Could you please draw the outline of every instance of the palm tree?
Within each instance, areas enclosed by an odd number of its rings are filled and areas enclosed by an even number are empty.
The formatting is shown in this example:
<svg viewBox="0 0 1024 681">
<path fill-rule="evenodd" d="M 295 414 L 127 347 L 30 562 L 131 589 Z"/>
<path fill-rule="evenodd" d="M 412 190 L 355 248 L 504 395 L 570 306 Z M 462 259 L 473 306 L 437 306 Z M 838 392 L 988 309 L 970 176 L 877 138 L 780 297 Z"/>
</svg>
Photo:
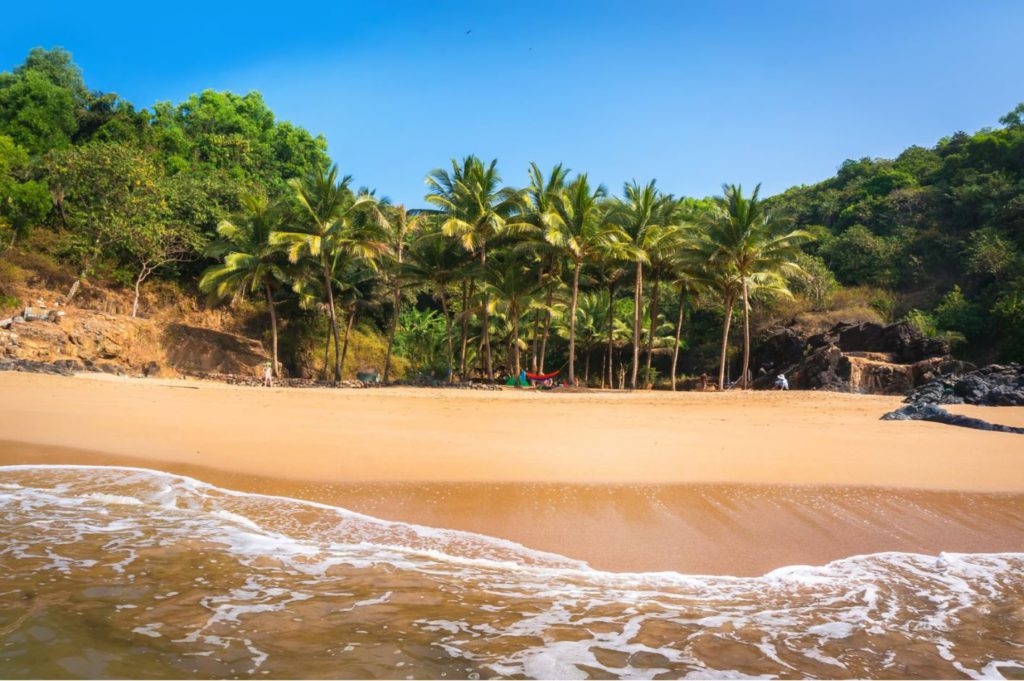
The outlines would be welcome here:
<svg viewBox="0 0 1024 681">
<path fill-rule="evenodd" d="M 744 332 L 744 345 L 741 384 L 745 389 L 748 384 L 750 350 L 749 301 L 752 280 L 755 275 L 770 275 L 781 272 L 799 273 L 803 270 L 794 262 L 800 251 L 800 246 L 814 237 L 806 230 L 790 230 L 788 221 L 772 213 L 759 198 L 759 183 L 749 198 L 744 198 L 741 186 L 723 185 L 723 196 L 716 198 L 716 207 L 707 214 L 708 225 L 707 238 L 714 247 L 710 259 L 731 265 L 740 279 Z"/>
<path fill-rule="evenodd" d="M 448 287 L 459 279 L 464 261 L 464 250 L 438 231 L 423 232 L 412 244 L 409 251 L 409 259 L 403 264 L 403 277 L 408 283 L 428 287 L 434 298 L 440 302 L 445 319 L 446 329 L 448 370 L 447 379 L 450 383 L 454 370 L 454 360 L 451 311 L 448 300 Z"/>
<path fill-rule="evenodd" d="M 684 218 L 683 204 L 685 200 L 677 200 L 670 195 L 664 197 L 659 203 L 657 221 L 657 225 L 650 229 L 647 248 L 648 264 L 646 277 L 652 284 L 648 314 L 650 323 L 646 348 L 645 380 L 649 380 L 653 353 L 653 343 L 656 336 L 655 327 L 659 318 L 659 293 L 661 281 L 672 279 L 679 260 L 680 251 L 689 247 L 689 230 Z"/>
<path fill-rule="evenodd" d="M 223 258 L 223 262 L 205 269 L 199 284 L 201 290 L 221 300 L 261 289 L 265 298 L 271 324 L 273 369 L 275 377 L 279 375 L 277 319 L 274 300 L 276 284 L 287 281 L 282 254 L 271 244 L 271 235 L 280 225 L 281 211 L 264 196 L 252 194 L 241 197 L 241 211 L 233 219 L 221 221 L 217 228 L 220 239 L 207 248 L 207 255 Z"/>
<path fill-rule="evenodd" d="M 643 266 L 649 260 L 648 249 L 657 236 L 659 209 L 662 198 L 656 187 L 656 182 L 653 180 L 642 187 L 635 181 L 624 186 L 624 199 L 616 203 L 611 214 L 612 219 L 623 228 L 628 235 L 631 259 L 635 264 L 633 336 L 633 358 L 630 385 L 631 389 L 636 389 L 639 361 L 643 288 Z"/>
<path fill-rule="evenodd" d="M 513 251 L 506 251 L 495 255 L 484 271 L 485 294 L 493 294 L 495 303 L 504 307 L 505 315 L 510 326 L 510 347 L 512 356 L 511 361 L 514 376 L 519 376 L 521 371 L 520 350 L 520 319 L 528 307 L 531 300 L 541 288 L 527 262 Z"/>
<path fill-rule="evenodd" d="M 439 208 L 445 217 L 441 230 L 448 236 L 457 238 L 464 248 L 478 257 L 481 268 L 486 268 L 489 241 L 499 236 L 526 232 L 531 226 L 522 219 L 526 206 L 525 191 L 500 186 L 501 178 L 496 169 L 496 159 L 486 166 L 476 156 L 467 156 L 461 166 L 453 159 L 451 172 L 437 168 L 429 174 L 426 180 L 430 190 L 425 199 Z M 493 382 L 493 362 L 489 330 L 489 302 L 485 292 L 482 308 L 482 342 L 485 352 L 488 377 Z"/>
<path fill-rule="evenodd" d="M 585 261 L 596 260 L 601 256 L 610 257 L 614 254 L 625 254 L 630 238 L 622 228 L 605 220 L 605 207 L 601 202 L 607 193 L 603 185 L 591 190 L 586 173 L 577 177 L 569 186 L 555 196 L 550 208 L 543 216 L 545 229 L 544 236 L 549 243 L 561 249 L 572 262 L 573 269 L 569 315 L 569 365 L 568 372 L 570 385 L 575 383 L 575 328 L 581 270 Z"/>
<path fill-rule="evenodd" d="M 574 324 L 560 323 L 557 331 L 559 336 L 568 340 L 574 333 L 576 340 L 576 346 L 580 347 L 584 353 L 584 384 L 589 384 L 591 357 L 594 351 L 601 348 L 607 335 L 606 328 L 605 314 L 609 305 L 608 294 L 607 290 L 599 290 L 588 292 L 584 292 L 579 295 L 576 311 L 576 319 Z"/>
<path fill-rule="evenodd" d="M 296 224 L 272 234 L 271 242 L 286 249 L 291 262 L 296 263 L 306 256 L 314 261 L 320 273 L 335 349 L 334 381 L 341 381 L 340 345 L 332 281 L 332 263 L 337 263 L 337 255 L 342 251 L 361 257 L 374 257 L 388 248 L 379 238 L 368 238 L 365 229 L 369 223 L 384 224 L 383 216 L 377 207 L 376 199 L 367 193 L 355 194 L 350 188 L 351 176 L 344 176 L 339 181 L 337 165 L 312 172 L 302 179 L 292 179 L 289 183 L 296 193 L 297 200 L 304 218 Z M 361 211 L 366 211 L 373 219 L 369 221 L 356 219 Z"/>
<path fill-rule="evenodd" d="M 392 354 L 392 350 L 400 312 L 403 284 L 402 274 L 403 260 L 408 240 L 423 224 L 427 215 L 423 212 L 411 217 L 403 205 L 399 205 L 393 210 L 391 219 L 387 223 L 385 227 L 387 243 L 390 249 L 391 259 L 390 276 L 393 293 L 393 304 L 392 317 L 389 329 L 386 356 L 383 373 L 383 381 L 388 380 Z"/>
<path fill-rule="evenodd" d="M 545 289 L 545 302 L 543 306 L 538 305 L 534 311 L 532 367 L 535 372 L 543 373 L 553 316 L 555 290 L 561 285 L 562 249 L 552 246 L 544 237 L 545 230 L 544 217 L 552 208 L 557 196 L 565 189 L 569 170 L 560 163 L 554 166 L 547 179 L 536 163 L 530 163 L 530 186 L 526 191 L 531 206 L 528 221 L 537 228 L 535 237 L 522 244 L 539 258 L 537 270 L 538 280 Z"/>
</svg>

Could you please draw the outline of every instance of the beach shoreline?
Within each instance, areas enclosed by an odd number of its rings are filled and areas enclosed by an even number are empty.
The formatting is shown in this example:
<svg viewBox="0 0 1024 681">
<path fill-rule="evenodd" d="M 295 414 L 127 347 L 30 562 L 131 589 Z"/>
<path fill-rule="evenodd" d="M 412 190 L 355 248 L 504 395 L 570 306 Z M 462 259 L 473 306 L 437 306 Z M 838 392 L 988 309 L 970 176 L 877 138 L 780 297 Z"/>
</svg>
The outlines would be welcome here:
<svg viewBox="0 0 1024 681">
<path fill-rule="evenodd" d="M 889 551 L 925 552 L 1024 552 L 1024 443 L 1017 435 L 974 431 L 929 423 L 881 422 L 877 417 L 899 403 L 899 398 L 825 393 L 599 393 L 557 394 L 393 388 L 373 390 L 259 389 L 191 381 L 2 374 L 0 378 L 0 464 L 78 464 L 135 466 L 186 475 L 229 489 L 318 501 L 389 520 L 476 532 L 586 561 L 594 568 L 617 571 L 673 571 L 704 574 L 758 575 L 791 564 L 821 564 L 851 555 Z M 1006 408 L 987 418 L 1012 424 L 1024 419 L 1024 409 Z M 990 415 L 993 409 L 958 407 L 960 413 Z"/>
</svg>

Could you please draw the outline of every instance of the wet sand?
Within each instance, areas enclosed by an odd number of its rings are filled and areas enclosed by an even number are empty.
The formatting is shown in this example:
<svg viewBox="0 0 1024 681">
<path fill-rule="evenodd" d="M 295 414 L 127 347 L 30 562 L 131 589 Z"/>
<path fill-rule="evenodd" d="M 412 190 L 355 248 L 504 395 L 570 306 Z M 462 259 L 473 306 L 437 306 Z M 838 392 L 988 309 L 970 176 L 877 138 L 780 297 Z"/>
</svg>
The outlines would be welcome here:
<svg viewBox="0 0 1024 681">
<path fill-rule="evenodd" d="M 890 551 L 1024 552 L 1024 437 L 917 422 L 881 422 L 877 417 L 898 405 L 898 398 L 820 393 L 634 393 L 542 394 L 524 391 L 251 389 L 198 382 L 56 377 L 0 373 L 0 463 L 88 463 L 144 466 L 185 474 L 226 487 L 332 503 L 383 518 L 479 532 L 580 559 L 602 569 L 752 575 L 790 564 L 818 564 L 855 554 Z M 1024 409 L 959 408 L 955 410 L 1006 424 L 1024 423 Z"/>
</svg>

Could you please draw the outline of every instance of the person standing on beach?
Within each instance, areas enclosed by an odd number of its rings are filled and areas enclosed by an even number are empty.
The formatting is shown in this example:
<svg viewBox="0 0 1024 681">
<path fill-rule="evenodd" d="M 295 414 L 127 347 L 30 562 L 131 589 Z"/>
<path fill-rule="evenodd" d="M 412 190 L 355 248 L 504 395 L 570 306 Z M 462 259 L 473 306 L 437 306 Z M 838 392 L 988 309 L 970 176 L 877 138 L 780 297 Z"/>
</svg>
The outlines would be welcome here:
<svg viewBox="0 0 1024 681">
<path fill-rule="evenodd" d="M 265 364 L 263 370 L 263 387 L 273 387 L 273 371 L 271 362 L 267 361 Z"/>
</svg>

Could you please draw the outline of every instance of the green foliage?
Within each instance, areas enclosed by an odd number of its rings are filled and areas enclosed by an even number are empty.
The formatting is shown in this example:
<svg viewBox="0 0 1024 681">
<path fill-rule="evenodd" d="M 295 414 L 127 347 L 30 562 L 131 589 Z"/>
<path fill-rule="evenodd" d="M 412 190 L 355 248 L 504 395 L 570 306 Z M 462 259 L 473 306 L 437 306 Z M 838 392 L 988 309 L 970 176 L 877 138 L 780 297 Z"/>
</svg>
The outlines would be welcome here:
<svg viewBox="0 0 1024 681">
<path fill-rule="evenodd" d="M 799 253 L 794 260 L 801 269 L 790 276 L 791 286 L 794 293 L 803 294 L 811 304 L 811 310 L 820 311 L 825 309 L 830 305 L 839 286 L 835 276 L 821 257 L 803 253 Z"/>
<path fill-rule="evenodd" d="M 1024 277 L 1009 282 L 1001 291 L 992 308 L 992 312 L 999 325 L 1002 344 L 1000 350 L 1001 357 L 1006 360 L 1024 362 Z"/>
<path fill-rule="evenodd" d="M 36 179 L 27 151 L 15 143 L 9 136 L 0 135 L 0 237 L 6 242 L 13 244 L 16 238 L 25 236 L 30 226 L 42 222 L 49 213 L 52 203 L 49 191 L 44 183 Z"/>
<path fill-rule="evenodd" d="M 83 276 L 88 274 L 100 257 L 122 244 L 133 232 L 149 230 L 162 221 L 165 206 L 159 185 L 160 175 L 152 160 L 139 150 L 117 143 L 94 143 L 53 154 L 48 163 L 48 170 L 57 192 L 63 197 L 59 208 L 68 228 L 65 237 L 65 252 L 80 264 Z"/>
<path fill-rule="evenodd" d="M 1018 259 L 1018 251 L 1016 245 L 1008 238 L 991 226 L 972 232 L 967 241 L 966 255 L 967 261 L 967 271 L 972 274 L 979 274 L 999 278 L 1005 274 Z"/>
<path fill-rule="evenodd" d="M 447 350 L 446 327 L 444 317 L 433 310 L 420 310 L 410 306 L 401 312 L 395 337 L 395 352 L 400 356 L 408 359 L 412 370 L 425 375 L 432 374 L 439 378 L 445 376 L 447 371 Z"/>
</svg>

